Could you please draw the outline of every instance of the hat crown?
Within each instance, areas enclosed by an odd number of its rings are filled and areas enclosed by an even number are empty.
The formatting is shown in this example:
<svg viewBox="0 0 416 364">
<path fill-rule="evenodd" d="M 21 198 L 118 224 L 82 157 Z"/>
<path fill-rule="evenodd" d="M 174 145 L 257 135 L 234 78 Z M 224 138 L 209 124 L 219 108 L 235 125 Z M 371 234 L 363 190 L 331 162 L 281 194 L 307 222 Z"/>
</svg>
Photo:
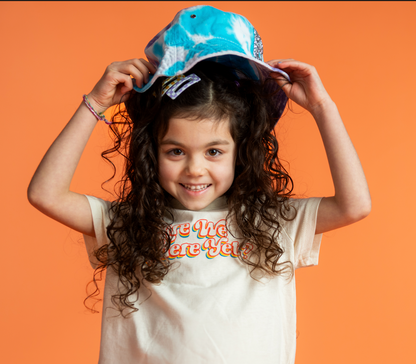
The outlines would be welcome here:
<svg viewBox="0 0 416 364">
<path fill-rule="evenodd" d="M 170 23 L 149 42 L 145 49 L 145 53 L 149 60 L 157 67 L 161 67 L 167 76 L 173 75 L 181 69 L 181 65 L 172 68 L 172 60 L 181 61 L 187 63 L 192 58 L 206 56 L 210 53 L 215 56 L 222 52 L 232 51 L 241 56 L 252 57 L 263 62 L 263 45 L 260 37 L 250 22 L 244 17 L 238 14 L 222 11 L 210 6 L 200 5 L 187 8 L 178 12 Z M 165 72 L 171 67 L 170 73 Z"/>
<path fill-rule="evenodd" d="M 149 76 L 149 80 L 143 87 L 133 86 L 135 91 L 142 93 L 147 91 L 156 81 L 160 77 L 171 77 L 185 74 L 201 61 L 208 61 L 219 63 L 228 67 L 237 79 L 244 78 L 255 80 L 263 80 L 269 77 L 271 72 L 279 72 L 290 82 L 289 75 L 278 68 L 274 68 L 263 61 L 263 46 L 260 36 L 250 22 L 244 17 L 238 14 L 222 11 L 211 6 L 199 5 L 181 10 L 175 15 L 174 19 L 155 36 L 148 44 L 145 49 L 145 53 L 148 59 L 157 69 L 155 73 Z M 275 106 L 274 114 L 277 120 L 282 113 L 287 101 L 286 95 L 275 82 L 268 82 L 268 94 L 273 95 Z"/>
</svg>

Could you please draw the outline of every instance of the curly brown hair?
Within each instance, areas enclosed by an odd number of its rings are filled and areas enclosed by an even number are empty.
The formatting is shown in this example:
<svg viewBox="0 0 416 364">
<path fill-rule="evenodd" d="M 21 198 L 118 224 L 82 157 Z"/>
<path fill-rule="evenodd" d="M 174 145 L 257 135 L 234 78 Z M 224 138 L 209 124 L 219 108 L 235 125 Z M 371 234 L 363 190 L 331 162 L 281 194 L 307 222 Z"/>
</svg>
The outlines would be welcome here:
<svg viewBox="0 0 416 364">
<path fill-rule="evenodd" d="M 161 96 L 163 77 L 158 79 L 149 91 L 142 93 L 132 92 L 125 104 L 121 105 L 113 117 L 110 129 L 115 139 L 114 146 L 101 154 L 113 167 L 114 172 L 110 180 L 115 176 L 116 168 L 108 156 L 114 154 L 123 156 L 125 163 L 123 177 L 118 183 L 117 200 L 111 205 L 112 218 L 106 232 L 110 242 L 95 251 L 95 257 L 101 263 L 95 270 L 93 280 L 96 290 L 85 299 L 96 297 L 99 292 L 97 282 L 105 269 L 112 268 L 119 278 L 123 292 L 112 296 L 112 302 L 123 315 L 123 310 L 127 308 L 131 313 L 138 310 L 133 304 L 138 298 L 140 285 L 146 282 L 155 284 L 160 283 L 171 268 L 171 263 L 165 258 L 171 243 L 169 232 L 173 217 L 168 221 L 170 195 L 159 185 L 158 168 L 158 142 L 167 132 L 169 121 L 172 117 L 203 119 L 209 118 L 218 121 L 229 120 L 231 135 L 237 147 L 234 183 L 226 193 L 228 207 L 227 224 L 233 223 L 233 233 L 241 242 L 239 249 L 243 251 L 246 244 L 251 243 L 254 248 L 246 260 L 240 253 L 239 259 L 250 266 L 250 276 L 255 271 L 271 276 L 289 274 L 290 279 L 293 275 L 293 263 L 279 261 L 284 251 L 278 243 L 278 237 L 281 231 L 279 217 L 287 221 L 293 220 L 295 216 L 289 216 L 292 210 L 288 202 L 293 189 L 293 181 L 278 159 L 278 144 L 273 127 L 282 114 L 287 99 L 280 97 L 281 105 L 272 104 L 276 94 L 270 94 L 270 83 L 276 84 L 274 80 L 266 78 L 261 81 L 254 81 L 218 63 L 203 61 L 185 74 L 194 73 L 202 79 L 174 100 Z"/>
</svg>

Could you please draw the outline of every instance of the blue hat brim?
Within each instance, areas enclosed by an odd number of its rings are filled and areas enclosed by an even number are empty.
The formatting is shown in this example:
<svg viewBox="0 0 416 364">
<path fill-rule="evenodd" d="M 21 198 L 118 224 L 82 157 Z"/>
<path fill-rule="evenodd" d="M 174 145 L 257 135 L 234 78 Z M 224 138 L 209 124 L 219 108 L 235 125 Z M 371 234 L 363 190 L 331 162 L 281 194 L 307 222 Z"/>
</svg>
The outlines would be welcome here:
<svg viewBox="0 0 416 364">
<path fill-rule="evenodd" d="M 140 93 L 147 91 L 155 82 L 160 77 L 170 77 L 185 73 L 198 63 L 205 60 L 217 62 L 225 65 L 231 68 L 242 72 L 245 76 L 256 80 L 260 80 L 260 74 L 264 77 L 269 77 L 270 72 L 276 72 L 282 74 L 290 83 L 290 76 L 285 72 L 253 57 L 250 57 L 240 52 L 227 50 L 225 51 L 210 53 L 201 56 L 201 52 L 190 52 L 191 56 L 189 60 L 181 65 L 165 69 L 162 64 L 158 68 L 155 74 L 151 75 L 147 84 L 140 88 L 133 83 L 134 90 Z"/>
</svg>

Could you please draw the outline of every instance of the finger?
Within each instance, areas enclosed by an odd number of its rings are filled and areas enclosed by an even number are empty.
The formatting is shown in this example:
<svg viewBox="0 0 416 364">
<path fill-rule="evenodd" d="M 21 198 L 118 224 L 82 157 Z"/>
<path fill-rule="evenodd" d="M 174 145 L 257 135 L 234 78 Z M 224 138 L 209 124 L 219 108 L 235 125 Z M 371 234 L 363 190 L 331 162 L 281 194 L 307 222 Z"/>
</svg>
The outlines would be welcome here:
<svg viewBox="0 0 416 364">
<path fill-rule="evenodd" d="M 120 90 L 115 96 L 115 100 L 113 100 L 117 103 L 122 103 L 128 100 L 129 99 L 132 92 L 131 90 L 126 92 L 123 85 L 123 87 Z"/>
<path fill-rule="evenodd" d="M 139 61 L 146 65 L 146 66 L 150 72 L 150 73 L 154 74 L 157 70 L 157 68 L 151 63 L 144 59 L 140 58 Z"/>
<path fill-rule="evenodd" d="M 133 58 L 132 63 L 140 73 L 141 78 L 140 76 L 139 80 L 141 80 L 141 85 L 139 86 L 139 85 L 136 80 L 136 83 L 139 87 L 143 87 L 143 83 L 148 83 L 150 75 L 150 74 L 154 74 L 156 71 L 156 67 L 149 62 L 143 59 L 134 59 Z M 133 74 L 133 77 L 137 79 Z"/>
<path fill-rule="evenodd" d="M 124 93 L 128 92 L 133 88 L 133 84 L 131 78 L 127 75 L 110 68 L 108 68 L 103 76 L 100 80 L 94 87 L 90 94 L 93 99 L 100 105 L 105 108 L 107 108 L 113 105 L 118 102 L 117 97 L 120 98 L 117 95 L 120 90 Z"/>
<path fill-rule="evenodd" d="M 149 71 L 146 66 L 139 61 L 131 60 L 120 62 L 114 66 L 114 70 L 122 74 L 133 77 L 136 81 L 137 87 L 142 87 L 143 83 L 147 83 L 149 75 Z"/>
<path fill-rule="evenodd" d="M 315 78 L 318 76 L 316 69 L 312 66 L 308 64 L 302 62 L 296 61 L 286 61 L 288 62 L 278 64 L 277 67 L 287 73 L 290 77 L 292 82 L 305 81 L 306 79 Z"/>
<path fill-rule="evenodd" d="M 288 72 L 295 70 L 300 71 L 308 71 L 310 72 L 313 68 L 314 67 L 306 63 L 295 60 L 289 59 L 285 60 L 283 60 L 276 63 L 276 67 L 285 71 Z"/>
<path fill-rule="evenodd" d="M 296 61 L 293 59 L 290 58 L 286 59 L 279 59 L 267 61 L 266 63 L 272 66 L 272 67 L 276 67 L 277 64 L 284 62 L 291 61 Z"/>
<path fill-rule="evenodd" d="M 147 64 L 143 63 L 145 62 L 145 60 L 135 58 L 137 59 L 133 59 L 130 61 L 132 66 L 138 70 L 141 74 L 142 76 L 141 78 L 145 84 L 146 83 L 148 82 L 150 70 Z M 134 78 L 134 74 L 132 72 L 132 74 Z M 146 62 L 149 64 L 151 63 Z"/>
<path fill-rule="evenodd" d="M 120 66 L 116 65 L 112 63 L 107 68 L 101 80 L 96 84 L 95 88 L 99 89 L 106 94 L 114 92 L 114 88 L 121 84 L 129 85 L 132 89 L 132 82 L 130 77 L 124 72 L 120 72 Z"/>
<path fill-rule="evenodd" d="M 113 97 L 112 104 L 119 104 L 124 102 L 128 100 L 130 97 L 133 91 L 133 85 L 132 80 L 130 77 L 126 77 L 126 82 L 128 82 L 127 86 L 126 83 L 122 83 L 118 84 L 116 91 Z"/>
</svg>

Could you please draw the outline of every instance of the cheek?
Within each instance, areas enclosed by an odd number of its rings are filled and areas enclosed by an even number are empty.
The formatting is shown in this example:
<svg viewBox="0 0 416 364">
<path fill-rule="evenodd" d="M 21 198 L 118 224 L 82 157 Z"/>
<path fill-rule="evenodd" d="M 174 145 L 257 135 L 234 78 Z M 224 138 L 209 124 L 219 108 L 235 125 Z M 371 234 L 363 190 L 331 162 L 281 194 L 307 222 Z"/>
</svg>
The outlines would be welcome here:
<svg viewBox="0 0 416 364">
<path fill-rule="evenodd" d="M 158 163 L 159 173 L 159 179 L 162 186 L 162 187 L 168 183 L 176 178 L 177 174 L 177 168 L 171 163 L 170 163 L 162 158 Z"/>
<path fill-rule="evenodd" d="M 235 163 L 234 159 L 230 159 L 225 163 L 218 167 L 215 173 L 217 181 L 221 182 L 230 186 L 232 183 L 234 179 L 235 169 Z"/>
</svg>

